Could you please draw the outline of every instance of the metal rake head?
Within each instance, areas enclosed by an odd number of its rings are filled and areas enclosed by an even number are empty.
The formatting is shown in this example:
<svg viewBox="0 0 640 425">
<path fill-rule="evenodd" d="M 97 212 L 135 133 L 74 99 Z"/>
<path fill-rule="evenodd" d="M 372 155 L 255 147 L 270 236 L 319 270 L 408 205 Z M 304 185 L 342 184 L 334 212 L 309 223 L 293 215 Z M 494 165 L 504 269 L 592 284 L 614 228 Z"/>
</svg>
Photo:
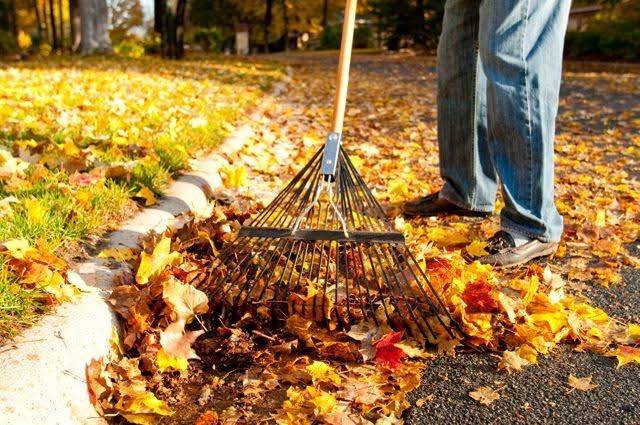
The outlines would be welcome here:
<svg viewBox="0 0 640 425">
<path fill-rule="evenodd" d="M 261 213 L 241 228 L 237 239 L 224 248 L 214 263 L 209 281 L 202 288 L 210 297 L 213 309 L 222 316 L 239 318 L 248 308 L 277 322 L 294 313 L 325 324 L 331 329 L 338 327 L 347 328 L 358 321 L 368 321 L 380 325 L 385 323 L 396 329 L 401 329 L 426 342 L 435 343 L 440 336 L 454 337 L 458 328 L 436 290 L 405 245 L 403 234 L 394 230 L 384 211 L 358 173 L 344 150 L 338 145 L 334 154 L 324 152 L 331 147 L 329 143 L 314 155 L 307 164 Z M 333 173 L 327 176 L 324 172 L 331 157 L 336 158 Z"/>
</svg>

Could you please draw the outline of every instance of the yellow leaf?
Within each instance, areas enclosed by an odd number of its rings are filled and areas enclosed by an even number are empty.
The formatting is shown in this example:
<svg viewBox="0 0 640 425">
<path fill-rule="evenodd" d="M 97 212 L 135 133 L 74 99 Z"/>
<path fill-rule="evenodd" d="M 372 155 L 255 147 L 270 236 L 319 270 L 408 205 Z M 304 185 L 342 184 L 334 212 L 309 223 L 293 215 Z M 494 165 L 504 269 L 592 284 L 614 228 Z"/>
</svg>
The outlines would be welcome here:
<svg viewBox="0 0 640 425">
<path fill-rule="evenodd" d="M 148 391 L 137 396 L 127 407 L 125 411 L 120 413 L 129 420 L 129 416 L 134 418 L 138 415 L 156 415 L 165 416 L 172 415 L 173 412 L 164 401 L 160 400 L 152 393 Z M 133 422 L 136 423 L 149 423 L 147 422 Z M 115 408 L 118 408 L 117 404 Z"/>
<path fill-rule="evenodd" d="M 334 368 L 327 364 L 321 361 L 315 361 L 306 367 L 307 372 L 311 375 L 314 385 L 318 382 L 331 382 L 335 384 L 340 384 L 342 380 L 340 376 L 336 373 Z"/>
<path fill-rule="evenodd" d="M 187 358 L 181 357 L 173 356 L 169 354 L 162 348 L 157 352 L 157 365 L 160 371 L 163 372 L 169 369 L 180 371 L 184 371 L 188 369 L 189 364 Z"/>
<path fill-rule="evenodd" d="M 6 250 L 10 256 L 16 259 L 23 259 L 31 252 L 35 251 L 32 247 L 31 249 L 29 242 L 25 239 L 22 238 L 18 239 L 13 239 L 3 242 L 0 246 L 4 247 L 3 251 Z"/>
<path fill-rule="evenodd" d="M 98 258 L 111 258 L 121 262 L 130 260 L 135 258 L 136 256 L 132 249 L 128 248 L 110 248 L 102 250 L 98 255 Z"/>
<path fill-rule="evenodd" d="M 408 187 L 404 179 L 393 179 L 389 181 L 388 186 L 387 192 L 393 199 L 402 198 L 406 197 L 408 195 L 409 191 Z"/>
<path fill-rule="evenodd" d="M 466 247 L 466 252 L 473 257 L 480 257 L 488 255 L 488 253 L 485 249 L 488 243 L 484 241 L 475 240 Z"/>
<path fill-rule="evenodd" d="M 516 350 L 518 355 L 525 360 L 530 364 L 536 364 L 537 360 L 538 352 L 534 348 L 527 344 L 524 344 Z"/>
<path fill-rule="evenodd" d="M 606 211 L 601 209 L 597 211 L 597 213 L 595 221 L 596 226 L 601 227 L 607 226 L 606 225 Z"/>
<path fill-rule="evenodd" d="M 630 324 L 628 327 L 627 332 L 628 336 L 637 343 L 639 343 L 640 341 L 640 325 L 638 324 Z"/>
<path fill-rule="evenodd" d="M 109 341 L 111 352 L 116 354 L 118 356 L 122 356 L 125 351 L 121 340 L 120 335 L 116 326 L 113 326 L 111 334 Z"/>
<path fill-rule="evenodd" d="M 364 160 L 358 156 L 357 155 L 353 155 L 349 157 L 354 167 L 358 170 L 363 166 L 364 162 Z"/>
<path fill-rule="evenodd" d="M 335 397 L 331 394 L 323 391 L 319 391 L 319 394 L 311 399 L 311 403 L 316 407 L 316 411 L 317 415 L 322 415 L 327 414 L 333 411 L 337 405 L 337 401 Z"/>
<path fill-rule="evenodd" d="M 568 385 L 573 388 L 569 392 L 573 391 L 575 389 L 585 392 L 597 387 L 597 385 L 591 383 L 592 377 L 591 375 L 586 377 L 580 378 L 575 377 L 574 375 L 570 374 L 568 380 Z"/>
<path fill-rule="evenodd" d="M 236 189 L 241 187 L 245 184 L 247 177 L 248 173 L 243 166 L 231 166 L 227 167 L 223 167 L 221 170 L 223 177 L 223 181 L 225 186 L 229 188 L 234 188 Z"/>
<path fill-rule="evenodd" d="M 537 313 L 531 314 L 530 317 L 531 321 L 537 325 L 546 325 L 549 329 L 554 334 L 559 332 L 561 328 L 567 325 L 567 317 L 564 312 L 558 311 L 559 312 Z"/>
<path fill-rule="evenodd" d="M 141 252 L 141 260 L 140 265 L 136 274 L 136 283 L 143 285 L 148 283 L 150 279 L 165 269 L 167 266 L 175 264 L 179 262 L 181 258 L 181 254 L 177 252 L 170 253 L 171 239 L 164 236 L 163 237 L 154 248 L 153 253 L 149 254 L 145 252 Z"/>
<path fill-rule="evenodd" d="M 157 201 L 154 194 L 150 189 L 146 187 L 142 187 L 134 196 L 135 197 L 144 199 L 144 205 L 148 207 L 154 205 Z"/>
<path fill-rule="evenodd" d="M 27 210 L 27 214 L 29 221 L 35 224 L 44 224 L 46 220 L 48 209 L 37 200 L 35 199 L 28 199 L 24 202 Z"/>
<path fill-rule="evenodd" d="M 81 151 L 75 144 L 71 139 L 67 139 L 65 144 L 63 145 L 62 150 L 65 156 L 70 157 L 75 157 L 80 155 Z"/>
<path fill-rule="evenodd" d="M 636 348 L 628 346 L 617 346 L 619 347 L 608 354 L 615 356 L 618 360 L 618 368 L 626 364 L 635 362 L 640 364 L 640 348 Z"/>
</svg>

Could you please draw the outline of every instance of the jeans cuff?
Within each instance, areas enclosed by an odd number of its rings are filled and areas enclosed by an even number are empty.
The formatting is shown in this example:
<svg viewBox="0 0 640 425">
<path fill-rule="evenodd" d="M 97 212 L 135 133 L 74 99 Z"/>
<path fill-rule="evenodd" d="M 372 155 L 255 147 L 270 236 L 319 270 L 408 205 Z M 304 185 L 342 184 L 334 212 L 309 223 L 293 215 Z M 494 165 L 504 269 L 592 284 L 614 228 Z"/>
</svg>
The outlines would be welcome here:
<svg viewBox="0 0 640 425">
<path fill-rule="evenodd" d="M 461 208 L 472 211 L 483 212 L 487 212 L 491 213 L 494 209 L 494 205 L 488 205 L 474 206 L 467 202 L 461 201 L 454 196 L 452 197 L 444 186 L 439 192 L 439 198 L 447 201 Z"/>
<path fill-rule="evenodd" d="M 543 234 L 536 233 L 529 228 L 521 225 L 516 224 L 509 220 L 502 217 L 501 218 L 500 228 L 505 231 L 510 232 L 533 239 L 536 239 L 544 243 L 556 243 L 560 241 L 561 237 L 555 238 L 550 237 L 547 233 Z"/>
</svg>

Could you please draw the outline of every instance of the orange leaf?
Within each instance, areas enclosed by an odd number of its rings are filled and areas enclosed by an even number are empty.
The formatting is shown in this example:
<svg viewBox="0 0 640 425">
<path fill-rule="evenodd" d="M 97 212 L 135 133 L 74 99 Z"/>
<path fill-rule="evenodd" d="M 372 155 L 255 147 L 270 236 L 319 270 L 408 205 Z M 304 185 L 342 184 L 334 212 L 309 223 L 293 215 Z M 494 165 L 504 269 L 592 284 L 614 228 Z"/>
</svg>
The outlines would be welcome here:
<svg viewBox="0 0 640 425">
<path fill-rule="evenodd" d="M 498 311 L 498 303 L 491 295 L 492 288 L 486 281 L 476 281 L 466 285 L 464 292 L 462 293 L 462 297 L 467 306 L 465 310 L 469 313 L 492 313 Z"/>
</svg>

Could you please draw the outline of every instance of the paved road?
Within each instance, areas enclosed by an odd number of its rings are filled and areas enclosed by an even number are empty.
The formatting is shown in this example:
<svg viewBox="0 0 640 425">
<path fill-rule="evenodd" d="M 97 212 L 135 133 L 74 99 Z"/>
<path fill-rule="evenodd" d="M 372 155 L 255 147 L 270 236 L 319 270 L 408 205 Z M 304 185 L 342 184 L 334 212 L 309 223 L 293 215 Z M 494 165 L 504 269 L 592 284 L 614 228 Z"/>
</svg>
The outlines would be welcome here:
<svg viewBox="0 0 640 425">
<path fill-rule="evenodd" d="M 410 396 L 412 402 L 422 398 L 422 407 L 414 407 L 405 412 L 408 424 L 519 423 L 610 423 L 629 424 L 640 423 L 640 365 L 629 365 L 616 370 L 615 360 L 589 353 L 575 353 L 571 346 L 563 345 L 547 356 L 541 356 L 537 365 L 512 375 L 496 371 L 497 359 L 489 354 L 461 354 L 454 358 L 446 357 L 437 359 L 427 370 L 422 386 Z M 640 115 L 640 75 L 584 72 L 565 72 L 557 131 L 571 142 L 575 138 L 603 148 L 603 135 L 618 130 L 622 135 L 606 154 L 616 156 L 625 145 L 634 143 L 629 128 L 637 134 Z M 435 61 L 431 58 L 402 60 L 389 56 L 355 56 L 353 67 L 350 108 L 362 109 L 376 95 L 362 92 L 381 90 L 391 103 L 402 97 L 406 103 L 415 105 L 414 115 L 426 122 L 428 127 L 423 143 L 435 144 Z M 640 322 L 640 269 L 622 271 L 622 282 L 607 289 L 589 282 L 583 292 L 593 304 L 606 310 L 610 315 L 628 321 Z M 295 56 L 292 63 L 301 69 L 295 73 L 306 90 L 312 90 L 322 72 L 332 79 L 335 64 L 330 56 Z M 484 406 L 468 397 L 469 392 L 484 384 L 500 389 L 501 398 L 490 406 Z M 590 375 L 598 387 L 589 392 L 568 391 L 567 380 L 570 373 L 580 377 Z M 405 137 L 392 120 L 386 120 L 375 129 L 390 131 L 390 136 Z M 638 161 L 629 161 L 625 165 L 631 178 L 640 179 Z M 426 177 L 433 178 L 437 173 L 436 163 L 426 166 Z M 639 257 L 639 240 L 629 246 L 629 252 Z M 316 97 L 328 110 L 330 90 L 324 99 Z M 361 137 L 369 130 L 355 129 L 352 134 Z M 400 110 L 398 122 L 411 123 L 415 118 L 403 119 Z M 372 120 L 369 125 L 376 126 L 379 122 Z M 303 75 L 313 75 L 306 82 Z M 294 102 L 305 102 L 299 97 Z"/>
</svg>

